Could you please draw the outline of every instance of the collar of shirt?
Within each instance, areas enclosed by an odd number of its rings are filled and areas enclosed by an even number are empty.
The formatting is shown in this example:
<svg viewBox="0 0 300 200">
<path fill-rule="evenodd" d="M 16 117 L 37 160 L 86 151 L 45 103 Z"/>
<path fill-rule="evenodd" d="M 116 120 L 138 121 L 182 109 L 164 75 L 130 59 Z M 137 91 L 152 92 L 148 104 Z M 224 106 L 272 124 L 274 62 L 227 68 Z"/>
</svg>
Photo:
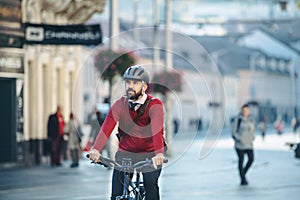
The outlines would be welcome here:
<svg viewBox="0 0 300 200">
<path fill-rule="evenodd" d="M 127 100 L 130 102 L 141 104 L 141 105 L 144 104 L 147 98 L 147 94 L 143 94 L 143 96 L 139 99 L 135 101 L 131 100 Z"/>
<path fill-rule="evenodd" d="M 134 108 L 135 111 L 142 105 L 144 104 L 147 98 L 147 94 L 144 94 L 141 98 L 135 101 L 131 100 L 129 100 L 129 103 L 132 102 L 136 104 L 137 104 Z"/>
</svg>

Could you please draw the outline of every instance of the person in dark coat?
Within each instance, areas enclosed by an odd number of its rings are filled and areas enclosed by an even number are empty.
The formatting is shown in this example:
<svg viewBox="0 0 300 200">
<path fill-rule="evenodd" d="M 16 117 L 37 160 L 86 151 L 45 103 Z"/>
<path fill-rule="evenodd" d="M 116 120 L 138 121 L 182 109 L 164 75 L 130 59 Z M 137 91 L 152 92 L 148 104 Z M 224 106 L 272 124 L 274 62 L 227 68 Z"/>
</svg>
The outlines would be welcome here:
<svg viewBox="0 0 300 200">
<path fill-rule="evenodd" d="M 62 110 L 61 106 L 57 106 L 57 109 L 56 113 L 50 115 L 48 119 L 47 130 L 48 138 L 51 142 L 52 146 L 51 151 L 51 165 L 52 167 L 57 166 L 61 166 L 61 159 L 62 149 L 64 138 L 63 140 L 64 131 L 64 127 L 65 123 L 62 114 L 61 115 Z"/>
</svg>

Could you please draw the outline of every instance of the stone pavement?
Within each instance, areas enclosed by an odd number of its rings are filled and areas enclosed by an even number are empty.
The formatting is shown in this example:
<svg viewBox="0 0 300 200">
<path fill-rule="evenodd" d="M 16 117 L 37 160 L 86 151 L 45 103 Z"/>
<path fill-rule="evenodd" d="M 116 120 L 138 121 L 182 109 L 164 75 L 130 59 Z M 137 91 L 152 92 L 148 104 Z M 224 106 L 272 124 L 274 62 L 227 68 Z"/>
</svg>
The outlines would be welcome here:
<svg viewBox="0 0 300 200">
<path fill-rule="evenodd" d="M 196 140 L 190 148 L 184 155 L 171 165 L 165 167 L 161 181 L 161 191 L 163 199 L 201 199 L 210 200 L 220 199 L 224 200 L 253 199 L 257 200 L 264 199 L 281 200 L 286 198 L 294 200 L 299 199 L 300 191 L 300 159 L 295 159 L 293 152 L 284 142 L 296 142 L 298 138 L 292 134 L 286 134 L 281 136 L 275 135 L 268 135 L 264 141 L 258 136 L 255 142 L 255 162 L 247 175 L 249 186 L 240 186 L 237 165 L 237 158 L 233 149 L 233 141 L 229 136 L 218 140 L 214 149 L 206 156 L 200 158 L 200 149 L 205 145 L 205 141 L 201 140 Z"/>
<path fill-rule="evenodd" d="M 281 200 L 287 198 L 290 200 L 298 200 L 300 193 L 300 159 L 295 159 L 293 153 L 284 142 L 295 142 L 299 139 L 291 133 L 287 133 L 281 136 L 275 135 L 267 135 L 264 141 L 258 136 L 255 142 L 255 161 L 247 176 L 249 182 L 249 186 L 240 186 L 239 182 L 236 157 L 231 138 L 227 135 L 223 136 L 212 142 L 201 137 L 196 139 L 194 136 L 189 134 L 176 137 L 170 146 L 171 150 L 171 156 L 168 163 L 164 167 L 160 181 L 161 199 L 171 200 L 188 199 L 198 199 L 213 200 L 217 199 L 228 200 L 250 199 L 255 200 L 265 199 L 276 200 Z M 65 162 L 63 167 L 52 168 L 47 165 L 25 168 L 1 169 L 0 174 L 0 200 L 62 200 L 66 199 L 71 200 L 91 200 L 95 199 L 102 200 L 109 199 L 111 175 L 112 170 L 108 170 L 98 165 L 91 165 L 87 159 L 82 159 L 79 168 L 73 169 L 69 168 L 69 162 Z M 201 153 L 206 147 L 213 147 L 205 154 Z"/>
</svg>

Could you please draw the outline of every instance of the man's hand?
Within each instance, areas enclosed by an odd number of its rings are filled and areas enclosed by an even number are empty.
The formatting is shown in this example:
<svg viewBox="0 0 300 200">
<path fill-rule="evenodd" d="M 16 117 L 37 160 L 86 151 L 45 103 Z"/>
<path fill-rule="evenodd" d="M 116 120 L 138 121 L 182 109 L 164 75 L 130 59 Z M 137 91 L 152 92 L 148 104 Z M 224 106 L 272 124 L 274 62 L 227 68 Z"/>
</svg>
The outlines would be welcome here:
<svg viewBox="0 0 300 200">
<path fill-rule="evenodd" d="M 99 151 L 95 149 L 93 149 L 89 152 L 89 156 L 90 160 L 94 161 L 95 163 L 100 162 L 100 159 L 101 155 Z"/>
<path fill-rule="evenodd" d="M 158 165 L 162 165 L 164 160 L 164 155 L 161 153 L 158 154 L 154 157 L 152 159 L 153 165 L 156 170 Z"/>
</svg>

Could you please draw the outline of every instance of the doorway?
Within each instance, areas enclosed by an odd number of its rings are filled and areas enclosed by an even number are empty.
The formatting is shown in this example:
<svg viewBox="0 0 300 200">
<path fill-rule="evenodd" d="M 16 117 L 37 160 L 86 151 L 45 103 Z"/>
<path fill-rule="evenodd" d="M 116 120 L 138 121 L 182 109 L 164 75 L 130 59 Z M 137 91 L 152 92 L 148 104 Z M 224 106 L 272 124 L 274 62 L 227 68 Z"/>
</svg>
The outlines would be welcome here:
<svg viewBox="0 0 300 200">
<path fill-rule="evenodd" d="M 0 145 L 1 149 L 0 154 L 0 163 L 11 162 L 16 162 L 16 126 L 16 79 L 10 78 L 0 78 L 0 89 L 1 93 L 0 104 L 0 110 L 1 110 L 0 114 L 1 130 L 0 132 L 1 136 Z"/>
</svg>

